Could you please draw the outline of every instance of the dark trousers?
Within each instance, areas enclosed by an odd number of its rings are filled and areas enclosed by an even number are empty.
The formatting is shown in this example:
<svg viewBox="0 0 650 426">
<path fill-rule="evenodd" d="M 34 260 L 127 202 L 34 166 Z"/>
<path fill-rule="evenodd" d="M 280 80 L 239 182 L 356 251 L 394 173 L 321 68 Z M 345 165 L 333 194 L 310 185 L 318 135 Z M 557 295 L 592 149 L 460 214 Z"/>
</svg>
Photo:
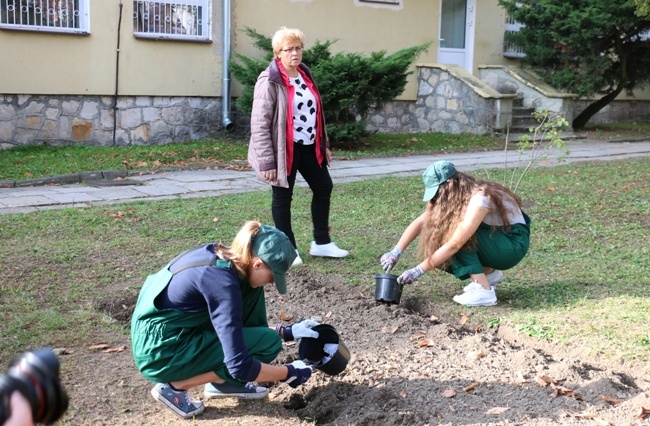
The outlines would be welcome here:
<svg viewBox="0 0 650 426">
<path fill-rule="evenodd" d="M 289 188 L 272 186 L 272 215 L 276 227 L 287 235 L 294 247 L 297 247 L 292 227 L 291 216 L 291 206 L 296 177 L 298 171 L 309 186 L 312 192 L 311 213 L 312 217 L 314 241 L 318 244 L 327 244 L 331 242 L 329 234 L 329 220 L 330 202 L 333 185 L 327 166 L 322 167 L 317 163 L 315 145 L 305 145 L 295 144 L 292 169 L 288 177 Z"/>
</svg>

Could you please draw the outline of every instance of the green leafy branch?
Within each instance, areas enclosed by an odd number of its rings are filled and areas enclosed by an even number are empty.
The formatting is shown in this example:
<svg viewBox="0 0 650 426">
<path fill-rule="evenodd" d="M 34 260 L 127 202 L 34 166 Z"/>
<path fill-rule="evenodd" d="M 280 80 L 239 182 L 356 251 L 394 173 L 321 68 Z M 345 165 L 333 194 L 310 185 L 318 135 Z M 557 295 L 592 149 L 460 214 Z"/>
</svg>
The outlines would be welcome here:
<svg viewBox="0 0 650 426">
<path fill-rule="evenodd" d="M 550 113 L 548 110 L 539 110 L 532 113 L 532 115 L 539 124 L 529 127 L 529 134 L 523 136 L 519 139 L 517 152 L 518 156 L 515 165 L 510 173 L 508 171 L 508 160 L 509 132 L 506 138 L 505 149 L 504 182 L 504 186 L 508 186 L 512 191 L 516 193 L 523 178 L 531 167 L 549 158 L 550 154 L 556 150 L 561 150 L 560 155 L 557 160 L 562 162 L 569 152 L 566 148 L 567 144 L 560 136 L 563 128 L 567 127 L 569 123 L 564 117 Z M 528 159 L 526 165 L 523 170 L 520 170 L 519 165 L 526 154 L 528 154 Z"/>
</svg>

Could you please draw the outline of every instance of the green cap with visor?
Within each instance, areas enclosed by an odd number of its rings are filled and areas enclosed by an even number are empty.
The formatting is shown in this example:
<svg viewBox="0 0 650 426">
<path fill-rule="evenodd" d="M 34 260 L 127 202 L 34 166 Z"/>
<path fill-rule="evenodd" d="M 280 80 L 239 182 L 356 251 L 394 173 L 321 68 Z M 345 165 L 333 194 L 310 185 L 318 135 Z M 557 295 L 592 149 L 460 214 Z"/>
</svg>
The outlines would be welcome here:
<svg viewBox="0 0 650 426">
<path fill-rule="evenodd" d="M 276 288 L 280 294 L 285 294 L 287 290 L 286 277 L 286 273 L 292 264 L 297 255 L 295 249 L 286 234 L 274 227 L 262 225 L 257 234 L 253 238 L 252 247 L 256 254 L 272 271 Z"/>
</svg>

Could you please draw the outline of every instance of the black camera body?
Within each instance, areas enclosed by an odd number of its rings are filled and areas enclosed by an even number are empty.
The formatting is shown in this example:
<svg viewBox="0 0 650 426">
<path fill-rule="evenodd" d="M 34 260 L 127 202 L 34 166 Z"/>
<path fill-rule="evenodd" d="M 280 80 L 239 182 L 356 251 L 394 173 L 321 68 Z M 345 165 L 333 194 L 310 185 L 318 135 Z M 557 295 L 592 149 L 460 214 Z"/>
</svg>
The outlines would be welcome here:
<svg viewBox="0 0 650 426">
<path fill-rule="evenodd" d="M 20 392 L 30 404 L 34 423 L 52 424 L 64 414 L 68 407 L 69 399 L 59 379 L 59 370 L 60 364 L 58 359 L 51 349 L 44 348 L 31 352 L 26 352 L 14 358 L 11 362 L 5 375 L 0 376 L 0 425 L 4 424 L 11 415 L 10 399 L 14 391 Z"/>
</svg>

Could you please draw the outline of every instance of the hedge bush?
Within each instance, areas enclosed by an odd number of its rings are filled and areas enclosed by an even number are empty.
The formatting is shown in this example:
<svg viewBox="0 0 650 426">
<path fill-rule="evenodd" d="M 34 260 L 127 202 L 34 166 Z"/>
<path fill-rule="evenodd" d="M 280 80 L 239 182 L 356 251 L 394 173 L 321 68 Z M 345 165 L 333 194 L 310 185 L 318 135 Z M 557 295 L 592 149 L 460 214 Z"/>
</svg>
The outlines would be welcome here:
<svg viewBox="0 0 650 426">
<path fill-rule="evenodd" d="M 389 54 L 385 51 L 372 52 L 368 56 L 356 53 L 340 53 L 332 54 L 330 49 L 335 40 L 322 42 L 316 41 L 313 47 L 303 50 L 303 62 L 310 68 L 321 95 L 329 136 L 332 143 L 343 143 L 349 145 L 367 136 L 365 121 L 370 110 L 379 109 L 402 93 L 407 82 L 407 77 L 413 72 L 408 70 L 418 56 L 429 47 L 431 43 L 414 46 Z M 244 85 L 241 96 L 237 100 L 237 106 L 250 115 L 252 108 L 254 86 L 260 73 L 265 69 L 273 58 L 271 39 L 250 28 L 245 28 L 245 33 L 252 38 L 254 46 L 266 53 L 262 58 L 253 58 L 238 54 L 234 55 L 236 59 L 230 62 L 230 70 L 234 78 Z"/>
</svg>

